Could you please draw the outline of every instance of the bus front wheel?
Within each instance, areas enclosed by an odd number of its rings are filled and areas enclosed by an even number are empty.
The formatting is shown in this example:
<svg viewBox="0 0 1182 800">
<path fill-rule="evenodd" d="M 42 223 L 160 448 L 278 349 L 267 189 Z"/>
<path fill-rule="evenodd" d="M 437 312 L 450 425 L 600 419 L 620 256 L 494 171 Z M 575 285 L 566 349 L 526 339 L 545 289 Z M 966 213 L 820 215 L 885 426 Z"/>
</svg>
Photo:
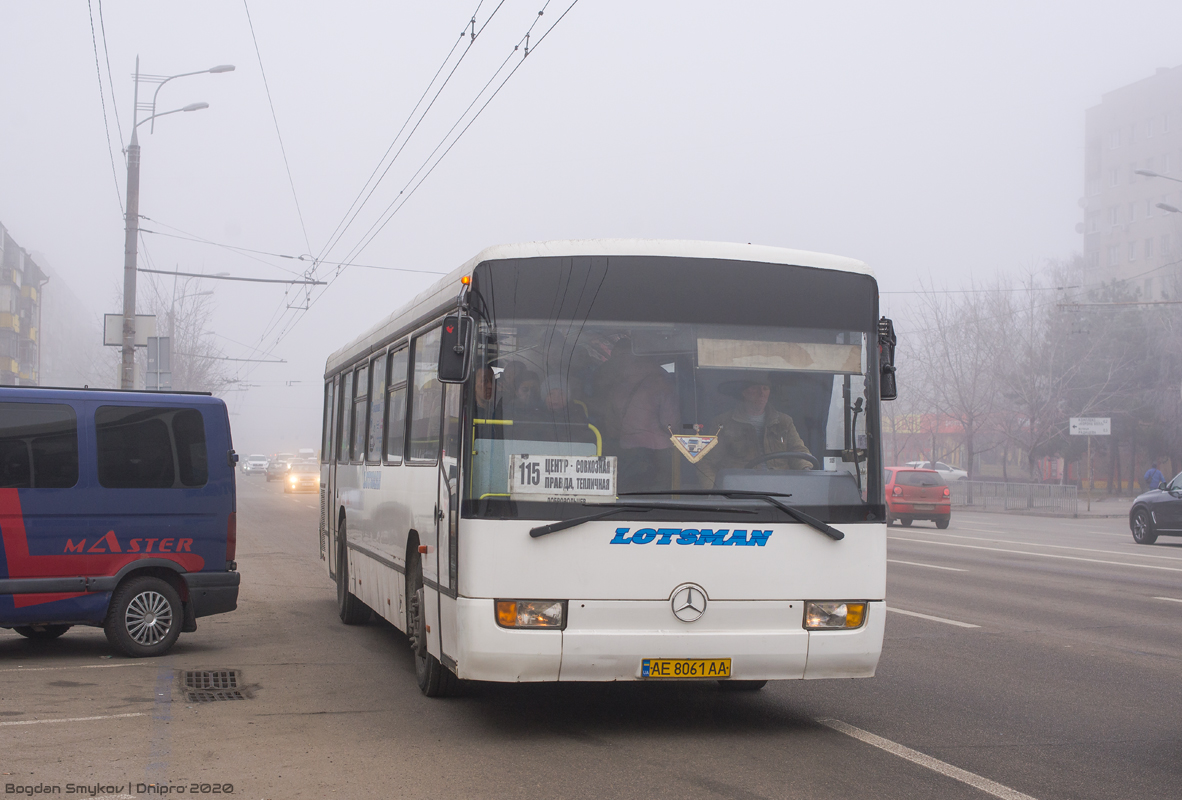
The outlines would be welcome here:
<svg viewBox="0 0 1182 800">
<path fill-rule="evenodd" d="M 421 561 L 414 556 L 407 573 L 407 584 L 408 634 L 415 661 L 416 680 L 421 691 L 428 697 L 447 697 L 458 693 L 459 681 L 455 674 L 445 667 L 428 651 L 425 607 L 426 603 Z"/>
</svg>

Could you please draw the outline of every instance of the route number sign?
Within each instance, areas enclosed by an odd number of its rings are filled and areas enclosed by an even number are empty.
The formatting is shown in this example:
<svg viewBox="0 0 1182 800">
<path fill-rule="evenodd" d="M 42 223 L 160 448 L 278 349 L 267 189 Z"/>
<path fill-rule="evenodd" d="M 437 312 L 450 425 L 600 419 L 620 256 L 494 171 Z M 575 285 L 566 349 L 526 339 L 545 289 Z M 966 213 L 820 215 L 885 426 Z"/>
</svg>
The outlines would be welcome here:
<svg viewBox="0 0 1182 800">
<path fill-rule="evenodd" d="M 1106 436 L 1111 434 L 1111 418 L 1101 417 L 1074 417 L 1069 419 L 1069 427 L 1070 435 L 1091 436 Z"/>
</svg>

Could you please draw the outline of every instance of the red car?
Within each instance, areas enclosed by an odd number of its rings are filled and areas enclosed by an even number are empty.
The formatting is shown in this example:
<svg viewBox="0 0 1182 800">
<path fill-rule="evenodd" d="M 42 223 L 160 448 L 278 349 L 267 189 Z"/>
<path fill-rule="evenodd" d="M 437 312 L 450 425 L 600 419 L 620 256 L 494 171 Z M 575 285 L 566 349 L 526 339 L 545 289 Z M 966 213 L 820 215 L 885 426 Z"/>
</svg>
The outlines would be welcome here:
<svg viewBox="0 0 1182 800">
<path fill-rule="evenodd" d="M 934 470 L 898 467 L 884 469 L 888 527 L 896 521 L 905 526 L 910 526 L 916 519 L 933 521 L 937 528 L 945 529 L 949 527 L 951 508 L 950 490 L 941 474 Z"/>
</svg>

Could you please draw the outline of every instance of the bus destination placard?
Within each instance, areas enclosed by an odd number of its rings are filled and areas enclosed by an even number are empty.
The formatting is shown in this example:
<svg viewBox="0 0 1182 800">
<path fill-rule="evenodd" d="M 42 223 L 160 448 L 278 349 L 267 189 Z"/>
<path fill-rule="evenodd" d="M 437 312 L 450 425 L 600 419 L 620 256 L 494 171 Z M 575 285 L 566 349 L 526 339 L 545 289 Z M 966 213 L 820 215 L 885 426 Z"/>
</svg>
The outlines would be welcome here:
<svg viewBox="0 0 1182 800">
<path fill-rule="evenodd" d="M 600 501 L 616 497 L 617 460 L 615 456 L 594 457 L 512 454 L 510 458 L 510 495 L 512 499 L 540 502 L 577 502 Z"/>
</svg>

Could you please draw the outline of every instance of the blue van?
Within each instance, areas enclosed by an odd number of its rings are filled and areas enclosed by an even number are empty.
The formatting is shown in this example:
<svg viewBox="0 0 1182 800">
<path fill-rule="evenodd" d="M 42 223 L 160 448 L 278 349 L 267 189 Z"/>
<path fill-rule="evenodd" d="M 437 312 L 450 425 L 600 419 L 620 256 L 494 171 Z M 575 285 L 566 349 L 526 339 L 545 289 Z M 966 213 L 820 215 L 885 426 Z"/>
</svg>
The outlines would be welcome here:
<svg viewBox="0 0 1182 800">
<path fill-rule="evenodd" d="M 182 632 L 196 631 L 196 618 L 235 610 L 240 580 L 235 564 L 236 534 L 235 461 L 225 402 L 203 394 L 0 386 L 0 625 L 32 639 L 54 639 L 74 625 L 103 626 L 110 645 L 131 657 L 158 656 L 168 651 Z"/>
</svg>

